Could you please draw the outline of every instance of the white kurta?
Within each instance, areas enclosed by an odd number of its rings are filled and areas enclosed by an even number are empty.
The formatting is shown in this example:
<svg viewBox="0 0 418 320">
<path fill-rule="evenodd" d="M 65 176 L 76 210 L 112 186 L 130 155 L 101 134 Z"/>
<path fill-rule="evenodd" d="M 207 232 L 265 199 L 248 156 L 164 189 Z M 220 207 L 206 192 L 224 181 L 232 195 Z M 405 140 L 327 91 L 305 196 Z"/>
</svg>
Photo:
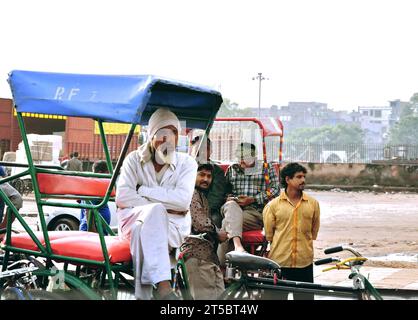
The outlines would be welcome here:
<svg viewBox="0 0 418 320">
<path fill-rule="evenodd" d="M 117 184 L 116 201 L 118 208 L 119 234 L 130 240 L 131 253 L 133 258 L 135 278 L 135 297 L 141 299 L 150 299 L 153 285 L 161 281 L 171 279 L 171 268 L 169 252 L 172 248 L 179 248 L 186 236 L 190 234 L 191 228 L 191 220 L 190 213 L 183 215 L 170 214 L 165 210 L 170 209 L 178 211 L 188 211 L 194 191 L 197 169 L 197 162 L 188 155 L 177 152 L 172 162 L 163 175 L 160 183 L 157 182 L 155 170 L 151 160 L 151 155 L 147 144 L 129 154 L 124 161 Z"/>
</svg>

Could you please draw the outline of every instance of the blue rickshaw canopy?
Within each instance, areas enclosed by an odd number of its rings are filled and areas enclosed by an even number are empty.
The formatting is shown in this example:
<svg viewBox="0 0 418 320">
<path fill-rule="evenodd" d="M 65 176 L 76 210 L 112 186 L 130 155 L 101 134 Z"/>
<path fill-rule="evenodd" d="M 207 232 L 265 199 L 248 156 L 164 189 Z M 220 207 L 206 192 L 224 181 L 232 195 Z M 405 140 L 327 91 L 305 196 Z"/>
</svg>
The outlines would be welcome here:
<svg viewBox="0 0 418 320">
<path fill-rule="evenodd" d="M 25 112 L 91 118 L 108 122 L 147 124 L 150 116 L 158 107 L 167 107 L 177 115 L 181 121 L 186 121 L 187 127 L 205 129 L 214 118 L 222 103 L 222 97 L 219 92 L 208 87 L 181 81 L 172 80 L 151 75 L 97 75 L 56 73 L 14 70 L 9 75 L 9 82 L 17 112 Z"/>
</svg>

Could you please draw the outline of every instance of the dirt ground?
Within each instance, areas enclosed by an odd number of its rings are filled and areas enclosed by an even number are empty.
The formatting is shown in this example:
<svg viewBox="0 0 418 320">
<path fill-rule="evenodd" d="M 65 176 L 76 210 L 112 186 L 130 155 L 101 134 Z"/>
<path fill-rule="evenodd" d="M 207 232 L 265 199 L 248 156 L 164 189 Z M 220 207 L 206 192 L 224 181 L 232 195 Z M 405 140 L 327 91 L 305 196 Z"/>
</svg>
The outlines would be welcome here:
<svg viewBox="0 0 418 320">
<path fill-rule="evenodd" d="M 306 192 L 316 198 L 320 202 L 321 216 L 321 224 L 318 239 L 314 242 L 315 252 L 315 258 L 328 257 L 322 252 L 326 248 L 342 244 L 351 246 L 370 259 L 365 265 L 403 268 L 418 268 L 418 193 L 395 193 L 351 192 L 338 190 L 328 191 L 306 190 Z M 344 258 L 346 254 L 333 254 Z"/>
</svg>

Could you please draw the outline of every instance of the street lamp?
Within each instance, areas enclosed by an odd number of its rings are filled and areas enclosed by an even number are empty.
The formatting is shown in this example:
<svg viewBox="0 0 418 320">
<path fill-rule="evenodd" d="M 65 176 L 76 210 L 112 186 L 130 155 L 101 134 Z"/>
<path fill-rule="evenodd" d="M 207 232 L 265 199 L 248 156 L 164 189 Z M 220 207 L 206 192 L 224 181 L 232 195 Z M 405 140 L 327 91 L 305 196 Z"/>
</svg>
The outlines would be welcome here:
<svg viewBox="0 0 418 320">
<path fill-rule="evenodd" d="M 258 75 L 257 76 L 252 78 L 252 80 L 259 80 L 259 100 L 258 105 L 259 113 L 258 117 L 260 120 L 261 116 L 261 81 L 264 80 L 269 80 L 269 79 L 262 76 L 262 73 L 258 73 Z"/>
</svg>

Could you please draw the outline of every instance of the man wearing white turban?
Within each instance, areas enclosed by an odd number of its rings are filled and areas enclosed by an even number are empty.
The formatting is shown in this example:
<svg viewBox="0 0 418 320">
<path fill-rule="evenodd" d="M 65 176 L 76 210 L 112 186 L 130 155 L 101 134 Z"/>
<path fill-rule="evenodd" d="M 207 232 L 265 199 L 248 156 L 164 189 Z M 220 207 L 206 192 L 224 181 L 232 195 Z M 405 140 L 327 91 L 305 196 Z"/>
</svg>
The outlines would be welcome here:
<svg viewBox="0 0 418 320">
<path fill-rule="evenodd" d="M 176 298 L 170 286 L 171 274 L 170 252 L 179 247 L 191 230 L 191 220 L 189 209 L 193 194 L 197 171 L 197 162 L 187 154 L 179 153 L 175 151 L 178 140 L 178 135 L 181 129 L 179 120 L 173 112 L 166 108 L 159 108 L 150 117 L 148 125 L 148 141 L 137 149 L 129 154 L 124 161 L 117 184 L 116 203 L 118 207 L 119 229 L 119 234 L 130 240 L 130 247 L 134 265 L 135 283 L 135 295 L 137 299 L 151 299 L 153 287 L 157 289 L 156 293 L 160 299 Z"/>
</svg>

